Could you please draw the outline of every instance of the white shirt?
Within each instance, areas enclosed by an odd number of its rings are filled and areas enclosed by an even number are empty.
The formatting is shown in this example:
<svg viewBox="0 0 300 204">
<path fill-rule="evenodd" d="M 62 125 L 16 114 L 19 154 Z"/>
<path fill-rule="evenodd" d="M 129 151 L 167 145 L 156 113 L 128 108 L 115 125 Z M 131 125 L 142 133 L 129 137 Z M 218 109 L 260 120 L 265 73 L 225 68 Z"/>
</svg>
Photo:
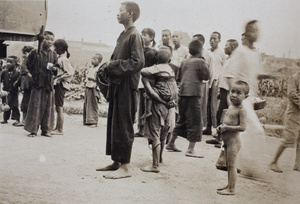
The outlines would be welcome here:
<svg viewBox="0 0 300 204">
<path fill-rule="evenodd" d="M 226 59 L 226 56 L 223 49 L 221 49 L 218 47 L 213 51 L 210 50 L 212 49 L 208 49 L 208 53 L 209 51 L 214 57 L 214 75 L 212 77 L 213 80 L 217 80 L 220 76 L 221 75 L 223 66 Z"/>
<path fill-rule="evenodd" d="M 189 49 L 187 47 L 180 45 L 180 47 L 176 49 L 174 48 L 173 47 L 173 51 L 171 59 L 171 63 L 177 66 L 178 67 L 180 67 L 182 61 L 188 57 L 189 53 Z"/>
<path fill-rule="evenodd" d="M 89 68 L 87 71 L 85 82 L 86 83 L 85 86 L 89 88 L 96 88 L 97 86 L 96 82 L 91 80 L 88 80 L 88 78 L 92 78 L 92 79 L 96 80 L 96 73 L 100 67 L 100 63 L 98 66 L 94 67 L 94 66 Z"/>
</svg>

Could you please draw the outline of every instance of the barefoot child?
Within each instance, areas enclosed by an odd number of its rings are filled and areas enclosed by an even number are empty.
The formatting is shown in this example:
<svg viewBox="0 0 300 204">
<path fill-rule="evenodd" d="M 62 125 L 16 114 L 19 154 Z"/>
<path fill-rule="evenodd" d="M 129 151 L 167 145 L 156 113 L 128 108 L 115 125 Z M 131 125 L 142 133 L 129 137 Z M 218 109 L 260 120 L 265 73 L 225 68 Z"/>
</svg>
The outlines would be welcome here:
<svg viewBox="0 0 300 204">
<path fill-rule="evenodd" d="M 59 56 L 58 57 L 58 63 L 59 69 L 57 70 L 57 74 L 54 78 L 55 100 L 55 105 L 57 113 L 57 117 L 55 130 L 50 134 L 52 135 L 63 135 L 63 131 L 64 117 L 63 109 L 65 93 L 70 89 L 70 83 L 75 72 L 75 71 L 71 64 L 69 60 L 70 54 L 68 51 L 68 45 L 66 41 L 62 39 L 57 39 L 54 43 L 54 48 L 56 52 Z"/>
<path fill-rule="evenodd" d="M 92 66 L 88 69 L 86 73 L 85 86 L 85 95 L 83 113 L 83 124 L 88 126 L 89 127 L 97 127 L 98 123 L 98 102 L 100 97 L 100 93 L 96 83 L 95 73 L 97 72 L 100 67 L 100 63 L 101 63 L 103 58 L 101 54 L 100 53 L 96 53 L 92 58 L 91 62 Z"/>
<path fill-rule="evenodd" d="M 296 157 L 293 170 L 300 171 L 300 119 L 300 72 L 295 73 L 288 81 L 288 90 L 287 94 L 289 99 L 288 105 L 285 114 L 285 126 L 284 135 L 285 137 L 282 142 L 278 148 L 274 158 L 270 165 L 270 169 L 276 172 L 281 173 L 282 171 L 277 164 L 279 158 L 285 149 L 289 147 L 294 147 L 296 143 Z"/>
<path fill-rule="evenodd" d="M 152 101 L 149 102 L 149 97 L 145 92 L 141 78 L 138 87 L 139 96 L 138 115 L 138 131 L 135 135 L 135 137 L 143 137 L 144 135 L 144 119 L 149 116 L 149 113 L 151 116 L 151 105 L 147 105 L 147 103 L 152 103 L 150 102 Z M 149 28 L 144 28 L 141 33 L 142 33 L 142 37 L 144 41 L 144 48 L 145 64 L 144 68 L 152 66 L 157 63 L 157 50 L 154 48 L 156 44 L 155 39 L 155 32 L 153 29 Z"/>
<path fill-rule="evenodd" d="M 189 45 L 189 51 L 192 56 L 189 58 L 183 61 L 179 70 L 180 87 L 179 94 L 180 98 L 178 103 L 179 113 L 178 119 L 175 126 L 168 144 L 166 147 L 167 150 L 174 151 L 178 152 L 179 150 L 175 146 L 175 141 L 177 136 L 181 136 L 185 138 L 189 141 L 189 145 L 185 155 L 187 156 L 194 157 L 203 158 L 203 156 L 199 156 L 195 153 L 194 149 L 196 142 L 201 141 L 202 137 L 202 121 L 201 102 L 201 98 L 203 94 L 201 91 L 201 86 L 202 80 L 207 80 L 209 77 L 209 73 L 208 68 L 205 61 L 202 57 L 201 51 L 203 46 L 201 42 L 197 40 L 193 40 Z"/>
<path fill-rule="evenodd" d="M 144 84 L 146 91 L 151 99 L 151 114 L 146 118 L 145 127 L 145 131 L 144 135 L 148 140 L 152 147 L 152 153 L 153 161 L 152 165 L 140 169 L 143 171 L 146 172 L 152 172 L 159 173 L 159 163 L 162 162 L 162 154 L 165 140 L 169 130 L 170 126 L 170 113 L 169 109 L 174 107 L 177 100 L 178 94 L 177 87 L 175 79 L 175 73 L 168 63 L 171 56 L 171 52 L 169 48 L 164 46 L 161 46 L 158 51 L 157 57 L 158 59 L 158 64 L 148 68 L 143 69 L 141 73 L 143 77 L 142 80 Z M 148 77 L 153 77 L 155 81 L 154 86 L 150 81 L 153 79 Z"/>
<path fill-rule="evenodd" d="M 249 93 L 249 86 L 246 82 L 242 81 L 236 81 L 232 86 L 229 96 L 230 100 L 232 104 L 229 107 L 226 113 L 225 112 L 223 123 L 216 129 L 221 132 L 221 137 L 224 142 L 225 155 L 226 159 L 228 175 L 228 183 L 225 187 L 217 189 L 217 193 L 223 195 L 235 195 L 235 187 L 237 175 L 237 171 L 236 166 L 237 155 L 241 147 L 241 142 L 238 134 L 246 129 L 247 117 L 247 113 L 245 109 L 242 104 L 243 100 L 247 98 Z"/>
</svg>

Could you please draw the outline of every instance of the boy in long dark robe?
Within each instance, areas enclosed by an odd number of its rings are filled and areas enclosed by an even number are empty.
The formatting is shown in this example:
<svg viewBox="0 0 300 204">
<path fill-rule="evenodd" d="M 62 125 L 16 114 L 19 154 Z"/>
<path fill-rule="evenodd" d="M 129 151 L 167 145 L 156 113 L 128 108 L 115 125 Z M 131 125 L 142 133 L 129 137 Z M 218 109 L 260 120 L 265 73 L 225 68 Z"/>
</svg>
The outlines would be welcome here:
<svg viewBox="0 0 300 204">
<path fill-rule="evenodd" d="M 115 171 L 104 176 L 105 178 L 114 179 L 129 177 L 132 175 L 130 167 L 130 162 L 133 140 L 134 142 L 134 130 L 133 126 L 137 107 L 137 89 L 140 75 L 140 71 L 144 65 L 143 41 L 141 36 L 134 26 L 134 22 L 139 18 L 140 12 L 139 6 L 133 2 L 125 2 L 121 4 L 119 12 L 117 16 L 119 23 L 124 25 L 125 29 L 120 35 L 117 41 L 117 44 L 109 62 L 103 70 L 108 74 L 110 83 L 109 86 L 109 105 L 107 125 L 107 133 L 106 154 L 111 156 L 113 163 L 103 168 L 96 169 L 99 171 Z"/>
<path fill-rule="evenodd" d="M 53 74 L 55 73 L 55 69 L 53 65 L 57 64 L 57 54 L 50 49 L 53 43 L 55 38 L 53 33 L 45 30 L 44 35 L 44 39 L 42 43 L 42 47 L 40 53 L 36 49 L 31 51 L 28 57 L 27 68 L 29 72 L 29 76 L 32 77 L 33 83 L 24 127 L 26 131 L 30 132 L 29 137 L 33 137 L 37 136 L 37 132 L 40 126 L 42 132 L 41 133 L 42 136 L 50 137 L 50 133 L 54 128 L 54 93 Z"/>
</svg>

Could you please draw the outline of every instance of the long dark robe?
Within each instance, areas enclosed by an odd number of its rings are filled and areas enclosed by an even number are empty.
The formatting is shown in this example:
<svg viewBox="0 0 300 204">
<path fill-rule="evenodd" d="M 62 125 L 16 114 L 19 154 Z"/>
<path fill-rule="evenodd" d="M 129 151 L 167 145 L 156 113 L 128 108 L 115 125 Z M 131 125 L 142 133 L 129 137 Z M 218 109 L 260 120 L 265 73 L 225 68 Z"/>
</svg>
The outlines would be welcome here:
<svg viewBox="0 0 300 204">
<path fill-rule="evenodd" d="M 137 107 L 137 89 L 140 75 L 140 71 L 144 65 L 143 41 L 141 36 L 135 27 L 131 27 L 126 32 L 122 32 L 117 40 L 117 44 L 111 58 L 111 60 L 107 68 L 107 73 L 109 76 L 110 83 L 109 88 L 109 105 L 107 125 L 107 133 L 106 154 L 111 156 L 113 161 L 122 163 L 122 164 L 130 162 L 133 140 L 134 142 L 134 130 L 133 126 Z"/>
</svg>

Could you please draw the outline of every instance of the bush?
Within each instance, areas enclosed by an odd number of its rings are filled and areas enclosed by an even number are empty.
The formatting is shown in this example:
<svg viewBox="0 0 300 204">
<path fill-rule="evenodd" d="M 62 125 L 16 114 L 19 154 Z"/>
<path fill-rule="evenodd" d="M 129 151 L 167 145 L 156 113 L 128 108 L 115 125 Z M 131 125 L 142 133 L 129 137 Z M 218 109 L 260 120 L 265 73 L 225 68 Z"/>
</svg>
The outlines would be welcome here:
<svg viewBox="0 0 300 204">
<path fill-rule="evenodd" d="M 263 118 L 265 119 L 261 122 L 265 124 L 276 125 L 283 125 L 284 115 L 287 104 L 287 100 L 289 100 L 285 97 L 279 98 L 281 97 L 265 97 L 263 98 L 267 100 L 267 103 L 264 109 L 258 110 L 256 112 L 259 118 Z"/>
</svg>

